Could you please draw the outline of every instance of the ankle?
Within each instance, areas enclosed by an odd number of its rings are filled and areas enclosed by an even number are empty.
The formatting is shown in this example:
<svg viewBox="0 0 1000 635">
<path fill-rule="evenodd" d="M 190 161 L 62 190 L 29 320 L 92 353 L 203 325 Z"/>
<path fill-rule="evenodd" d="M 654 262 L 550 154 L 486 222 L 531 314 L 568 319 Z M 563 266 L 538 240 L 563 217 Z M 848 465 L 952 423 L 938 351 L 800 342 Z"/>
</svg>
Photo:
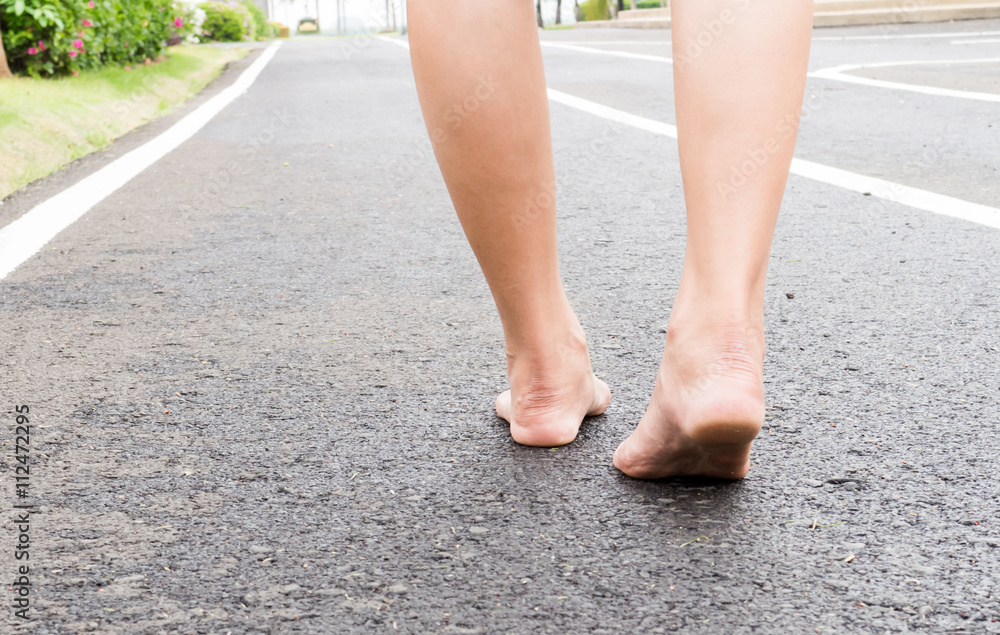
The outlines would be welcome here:
<svg viewBox="0 0 1000 635">
<path fill-rule="evenodd" d="M 529 369 L 532 374 L 548 374 L 572 368 L 584 361 L 589 368 L 589 353 L 586 338 L 578 322 L 533 333 L 531 337 L 516 339 L 508 338 L 506 345 L 506 352 L 508 375 L 512 375 L 516 369 Z"/>
<path fill-rule="evenodd" d="M 689 262 L 685 262 L 684 270 L 671 315 L 671 324 L 677 320 L 678 325 L 700 322 L 711 328 L 726 329 L 747 328 L 751 331 L 763 331 L 764 287 L 766 269 L 753 275 L 741 276 L 738 271 L 718 273 L 710 275 L 703 272 Z"/>
<path fill-rule="evenodd" d="M 583 356 L 589 358 L 587 343 L 583 329 L 567 301 L 546 312 L 544 316 L 535 320 L 526 328 L 505 328 L 505 346 L 509 369 L 512 361 L 526 361 L 533 364 L 551 364 L 562 363 Z"/>
<path fill-rule="evenodd" d="M 672 315 L 668 330 L 661 368 L 663 372 L 684 383 L 724 378 L 737 379 L 755 386 L 762 380 L 765 346 L 762 320 L 744 316 L 723 315 L 709 313 L 697 315 Z"/>
</svg>

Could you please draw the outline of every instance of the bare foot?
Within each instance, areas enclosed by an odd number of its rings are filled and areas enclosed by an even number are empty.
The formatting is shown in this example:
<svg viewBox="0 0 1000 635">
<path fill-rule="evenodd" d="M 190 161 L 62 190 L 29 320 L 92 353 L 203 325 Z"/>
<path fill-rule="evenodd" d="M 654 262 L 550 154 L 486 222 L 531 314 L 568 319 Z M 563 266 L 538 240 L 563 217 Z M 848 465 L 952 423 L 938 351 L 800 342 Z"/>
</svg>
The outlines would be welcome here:
<svg viewBox="0 0 1000 635">
<path fill-rule="evenodd" d="M 667 341 L 650 404 L 634 432 L 617 449 L 614 456 L 614 465 L 627 475 L 637 478 L 652 479 L 683 475 L 693 475 L 736 480 L 744 477 L 748 471 L 751 443 L 761 429 L 764 418 L 764 400 L 762 374 L 764 347 L 762 329 L 753 326 L 721 327 L 698 324 L 687 327 L 675 325 L 673 319 L 668 329 Z"/>
<path fill-rule="evenodd" d="M 559 344 L 554 339 L 541 351 L 512 353 L 508 348 L 508 377 L 512 388 L 499 395 L 496 402 L 496 414 L 509 422 L 512 437 L 518 443 L 531 446 L 550 447 L 568 444 L 574 440 L 584 417 L 600 415 L 607 409 L 610 399 L 610 391 L 607 385 L 593 374 L 585 339 L 578 324 Z"/>
</svg>

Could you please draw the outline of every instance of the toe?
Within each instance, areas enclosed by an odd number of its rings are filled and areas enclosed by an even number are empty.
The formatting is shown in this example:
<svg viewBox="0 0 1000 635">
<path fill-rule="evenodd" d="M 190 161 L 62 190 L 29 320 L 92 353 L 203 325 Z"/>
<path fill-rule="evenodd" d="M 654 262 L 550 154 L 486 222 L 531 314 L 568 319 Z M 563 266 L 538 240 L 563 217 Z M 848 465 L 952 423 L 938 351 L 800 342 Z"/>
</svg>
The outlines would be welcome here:
<svg viewBox="0 0 1000 635">
<path fill-rule="evenodd" d="M 509 422 L 513 421 L 512 419 L 511 390 L 506 390 L 497 397 L 495 407 L 497 416 Z"/>
</svg>

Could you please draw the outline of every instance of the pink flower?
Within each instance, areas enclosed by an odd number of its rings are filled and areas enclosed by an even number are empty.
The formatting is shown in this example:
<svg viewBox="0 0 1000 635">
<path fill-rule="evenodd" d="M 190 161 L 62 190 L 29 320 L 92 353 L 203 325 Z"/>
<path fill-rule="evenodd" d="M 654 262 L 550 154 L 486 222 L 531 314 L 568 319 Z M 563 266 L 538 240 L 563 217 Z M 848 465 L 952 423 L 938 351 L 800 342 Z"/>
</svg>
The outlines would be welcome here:
<svg viewBox="0 0 1000 635">
<path fill-rule="evenodd" d="M 95 7 L 95 4 L 93 0 L 92 0 L 88 2 L 88 7 L 92 9 Z"/>
<path fill-rule="evenodd" d="M 72 42 L 73 47 L 78 49 L 83 48 L 84 44 L 82 40 L 78 39 Z"/>
<path fill-rule="evenodd" d="M 46 47 L 43 42 L 44 41 L 38 41 L 38 51 L 43 51 L 47 48 Z"/>
<path fill-rule="evenodd" d="M 131 66 L 125 66 L 124 69 L 126 71 L 130 71 L 132 70 Z"/>
<path fill-rule="evenodd" d="M 70 57 L 76 57 L 78 54 L 79 53 L 75 50 L 72 50 L 68 53 Z"/>
<path fill-rule="evenodd" d="M 79 76 L 79 72 L 75 70 L 70 71 L 72 72 L 73 76 Z"/>
<path fill-rule="evenodd" d="M 94 26 L 92 21 L 88 19 L 84 19 L 82 22 L 82 26 L 85 27 L 90 27 Z"/>
<path fill-rule="evenodd" d="M 177 28 L 181 28 L 183 25 L 183 19 L 179 17 L 176 17 L 173 22 L 174 26 Z"/>
<path fill-rule="evenodd" d="M 34 47 L 29 47 L 27 51 L 28 55 L 34 55 L 38 53 L 38 49 Z"/>
</svg>

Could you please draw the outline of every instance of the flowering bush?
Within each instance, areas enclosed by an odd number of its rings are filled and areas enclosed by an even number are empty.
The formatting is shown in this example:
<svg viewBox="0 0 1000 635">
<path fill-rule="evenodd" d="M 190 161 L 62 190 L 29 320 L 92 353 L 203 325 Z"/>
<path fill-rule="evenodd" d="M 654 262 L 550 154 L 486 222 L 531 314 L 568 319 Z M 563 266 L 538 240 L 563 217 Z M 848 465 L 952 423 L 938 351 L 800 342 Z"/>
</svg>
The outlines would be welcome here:
<svg viewBox="0 0 1000 635">
<path fill-rule="evenodd" d="M 175 8 L 169 0 L 0 0 L 0 26 L 8 61 L 12 70 L 34 76 L 72 73 L 110 63 L 119 64 L 141 63 L 147 59 L 154 59 L 161 54 L 171 33 L 183 28 L 182 10 Z"/>
<path fill-rule="evenodd" d="M 203 39 L 218 41 L 241 41 L 254 38 L 256 32 L 254 19 L 247 7 L 241 3 L 231 0 L 227 2 L 214 1 L 206 2 L 198 6 L 207 14 L 201 27 Z"/>
<path fill-rule="evenodd" d="M 265 13 L 261 9 L 258 5 L 251 0 L 242 0 L 241 3 L 247 10 L 250 14 L 254 24 L 254 32 L 258 40 L 270 37 L 269 33 L 270 31 Z"/>
<path fill-rule="evenodd" d="M 201 38 L 199 36 L 202 32 L 202 26 L 206 18 L 206 12 L 202 9 L 186 3 L 176 3 L 174 7 L 174 15 L 170 37 L 167 43 L 174 45 L 184 42 L 199 44 Z"/>
</svg>

